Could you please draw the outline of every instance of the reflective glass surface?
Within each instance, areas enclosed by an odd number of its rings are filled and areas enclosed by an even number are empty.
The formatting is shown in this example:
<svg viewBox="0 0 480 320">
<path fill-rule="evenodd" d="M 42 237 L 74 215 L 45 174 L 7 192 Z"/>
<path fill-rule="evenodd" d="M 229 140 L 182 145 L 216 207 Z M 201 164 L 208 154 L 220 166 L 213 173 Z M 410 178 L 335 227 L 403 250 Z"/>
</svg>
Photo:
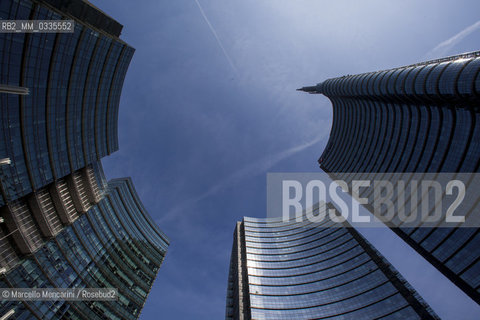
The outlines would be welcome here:
<svg viewBox="0 0 480 320">
<path fill-rule="evenodd" d="M 246 272 L 248 286 L 250 311 L 252 319 L 316 319 L 326 317 L 349 319 L 371 319 L 386 316 L 395 318 L 424 319 L 419 314 L 418 308 L 428 317 L 434 318 L 433 313 L 421 300 L 411 288 L 391 282 L 392 276 L 397 277 L 396 272 L 363 237 L 347 225 L 333 227 L 333 221 L 326 221 L 319 225 L 307 222 L 283 222 L 273 219 L 258 219 L 245 217 L 242 226 L 244 240 L 236 239 L 245 246 Z M 229 299 L 227 301 L 227 319 L 235 319 L 235 286 L 230 283 Z M 417 301 L 416 312 L 411 306 L 406 297 Z M 233 260 L 238 253 L 235 249 L 232 253 Z M 231 268 L 230 281 L 233 277 Z"/>
<path fill-rule="evenodd" d="M 76 21 L 74 33 L 0 33 L 0 84 L 28 87 L 30 94 L 23 96 L 0 93 L 0 157 L 12 159 L 12 165 L 0 168 L 2 176 L 1 182 L 6 194 L 6 199 L 0 199 L 0 205 L 6 201 L 12 201 L 86 166 L 118 149 L 118 139 L 117 126 L 119 101 L 124 78 L 134 50 L 123 42 L 109 34 L 95 31 L 80 21 Z M 68 18 L 62 12 L 27 0 L 6 0 L 1 2 L 0 11 L 0 19 L 35 20 L 61 19 Z"/>
<path fill-rule="evenodd" d="M 363 74 L 357 75 L 358 81 L 350 80 L 351 83 L 362 83 L 363 88 L 357 90 L 370 93 L 360 98 L 340 97 L 332 99 L 334 115 L 330 139 L 321 157 L 321 168 L 329 172 L 478 172 L 480 168 L 480 115 L 478 111 L 479 97 L 475 91 L 480 78 L 480 58 L 477 54 L 468 57 L 417 65 L 370 73 L 370 80 Z M 395 231 L 443 272 L 476 301 L 480 303 L 480 275 L 473 272 L 479 269 L 480 253 L 476 248 L 480 248 L 480 238 L 470 230 L 429 230 L 396 228 Z M 327 80 L 328 83 L 335 84 L 335 80 Z"/>
<path fill-rule="evenodd" d="M 73 319 L 78 318 L 101 319 L 137 319 L 145 301 L 168 248 L 169 241 L 158 228 L 150 223 L 147 218 L 148 214 L 141 205 L 135 204 L 136 193 L 130 179 L 116 179 L 109 184 L 108 193 L 104 199 L 51 240 L 46 242 L 36 253 L 23 259 L 20 265 L 8 272 L 2 287 L 25 288 L 47 287 L 78 288 L 118 288 L 119 299 L 115 301 L 81 301 L 77 302 L 61 301 L 46 301 L 22 302 L 0 301 L 0 313 L 4 314 L 13 308 L 16 314 L 45 319 Z"/>
</svg>

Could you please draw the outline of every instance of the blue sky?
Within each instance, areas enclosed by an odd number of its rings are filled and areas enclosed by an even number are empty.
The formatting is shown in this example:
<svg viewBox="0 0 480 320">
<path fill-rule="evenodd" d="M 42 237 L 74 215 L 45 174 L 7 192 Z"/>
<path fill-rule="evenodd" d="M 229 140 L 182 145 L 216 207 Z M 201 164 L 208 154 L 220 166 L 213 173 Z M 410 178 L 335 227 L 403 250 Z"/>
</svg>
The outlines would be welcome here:
<svg viewBox="0 0 480 320">
<path fill-rule="evenodd" d="M 400 66 L 432 58 L 479 49 L 480 25 L 480 3 L 476 1 L 395 1 L 245 0 L 240 1 L 200 0 L 161 1 L 157 0 L 132 1 L 94 0 L 94 4 L 124 25 L 122 38 L 136 49 L 122 92 L 119 123 L 120 150 L 103 161 L 108 178 L 131 176 L 146 207 L 171 240 L 171 246 L 140 319 L 221 319 L 224 315 L 227 275 L 234 226 L 243 216 L 266 217 L 266 172 L 314 172 L 319 170 L 316 162 L 328 139 L 332 115 L 330 103 L 325 97 L 303 94 L 295 91 L 299 86 L 316 84 L 327 78 Z M 480 312 L 480 308 L 392 234 L 390 230 L 362 229 L 362 233 L 394 264 L 443 319 L 474 319 Z"/>
</svg>

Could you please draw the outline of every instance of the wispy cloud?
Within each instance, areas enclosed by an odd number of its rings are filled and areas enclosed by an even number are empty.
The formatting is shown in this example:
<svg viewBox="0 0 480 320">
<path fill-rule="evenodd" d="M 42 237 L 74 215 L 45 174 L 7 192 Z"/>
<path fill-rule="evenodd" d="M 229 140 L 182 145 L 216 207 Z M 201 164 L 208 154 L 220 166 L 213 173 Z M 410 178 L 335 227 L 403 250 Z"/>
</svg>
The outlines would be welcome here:
<svg viewBox="0 0 480 320">
<path fill-rule="evenodd" d="M 469 26 L 452 37 L 444 41 L 437 45 L 437 46 L 427 53 L 427 58 L 431 58 L 443 56 L 447 54 L 449 50 L 457 44 L 466 37 L 480 28 L 480 20 L 475 23 Z"/>
<path fill-rule="evenodd" d="M 216 31 L 210 22 L 201 5 L 198 0 L 195 0 L 196 3 L 204 19 L 212 33 L 216 40 L 224 55 L 228 61 L 234 72 L 237 73 L 237 69 L 229 55 L 226 50 Z"/>
<path fill-rule="evenodd" d="M 165 214 L 162 218 L 156 221 L 160 224 L 175 217 L 180 212 L 187 209 L 192 205 L 199 201 L 217 193 L 222 190 L 238 183 L 241 181 L 265 172 L 281 161 L 290 157 L 314 145 L 323 139 L 329 133 L 326 131 L 314 139 L 301 145 L 293 147 L 270 156 L 262 158 L 257 161 L 250 164 L 233 173 L 221 180 L 216 184 L 212 186 L 204 192 L 185 201 L 181 204 L 175 207 Z"/>
</svg>

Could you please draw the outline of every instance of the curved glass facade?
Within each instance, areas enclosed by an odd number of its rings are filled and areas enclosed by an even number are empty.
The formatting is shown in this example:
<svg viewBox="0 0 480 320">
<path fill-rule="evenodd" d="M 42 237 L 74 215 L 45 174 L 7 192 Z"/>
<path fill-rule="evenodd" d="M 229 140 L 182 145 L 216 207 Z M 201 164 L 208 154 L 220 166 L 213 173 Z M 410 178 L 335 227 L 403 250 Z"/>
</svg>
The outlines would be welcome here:
<svg viewBox="0 0 480 320">
<path fill-rule="evenodd" d="M 4 221 L 0 225 L 0 266 L 7 271 L 15 267 L 19 262 L 19 257 L 34 253 L 49 239 L 56 236 L 66 226 L 70 225 L 78 218 L 101 200 L 105 191 L 103 171 L 100 163 L 94 163 L 94 165 L 86 167 L 35 192 L 12 202 L 0 208 L 0 214 Z"/>
<path fill-rule="evenodd" d="M 399 274 L 363 237 L 347 224 L 340 224 L 327 221 L 321 224 L 309 223 L 283 222 L 273 219 L 259 219 L 245 217 L 242 222 L 238 223 L 234 238 L 228 288 L 226 319 L 362 319 L 439 319 Z"/>
<path fill-rule="evenodd" d="M 470 53 L 393 69 L 387 72 L 381 71 L 340 78 L 346 80 L 339 84 L 338 79 L 330 79 L 310 89 L 310 93 L 322 93 L 331 100 L 333 107 L 333 124 L 328 144 L 319 160 L 320 167 L 335 179 L 350 180 L 351 175 L 341 173 L 364 173 L 365 178 L 370 173 L 401 172 L 480 172 L 480 98 L 477 84 L 480 77 L 480 52 Z M 480 301 L 480 229 L 453 229 L 397 228 L 401 225 L 393 225 L 393 230 L 479 304 Z M 356 85 L 366 77 L 376 81 L 363 81 L 361 86 Z M 380 90 L 374 89 L 378 81 Z"/>
<path fill-rule="evenodd" d="M 119 39 L 121 25 L 86 1 L 80 0 L 59 1 L 55 0 L 1 0 L 0 5 L 0 20 L 75 20 L 75 28 L 73 33 L 0 33 L 0 176 L 0 288 L 118 288 L 118 300 L 114 301 L 52 301 L 0 300 L 0 314 L 2 318 L 21 319 L 137 319 L 146 300 L 166 253 L 169 241 L 152 220 L 143 206 L 130 179 L 115 179 L 106 184 L 100 159 L 118 149 L 118 108 L 123 83 L 134 49 Z"/>
<path fill-rule="evenodd" d="M 121 26 L 115 21 L 83 1 L 77 0 L 68 2 L 23 0 L 5 0 L 0 2 L 0 20 L 55 20 L 76 18 L 74 33 L 0 33 L 0 85 L 29 88 L 29 95 L 19 95 L 0 92 L 0 158 L 9 158 L 13 162 L 8 166 L 0 166 L 2 194 L 0 206 L 41 188 L 118 150 L 117 122 L 119 101 L 124 78 L 134 50 L 118 38 Z"/>
<path fill-rule="evenodd" d="M 29 257 L 21 259 L 20 264 L 0 279 L 0 288 L 118 288 L 119 297 L 117 301 L 0 301 L 0 315 L 13 310 L 16 319 L 137 319 L 165 256 L 169 243 L 168 239 L 153 222 L 139 201 L 131 180 L 126 178 L 109 181 L 107 193 L 103 200 L 75 221 L 72 225 L 65 228 L 54 238 L 43 245 L 39 250 Z"/>
</svg>

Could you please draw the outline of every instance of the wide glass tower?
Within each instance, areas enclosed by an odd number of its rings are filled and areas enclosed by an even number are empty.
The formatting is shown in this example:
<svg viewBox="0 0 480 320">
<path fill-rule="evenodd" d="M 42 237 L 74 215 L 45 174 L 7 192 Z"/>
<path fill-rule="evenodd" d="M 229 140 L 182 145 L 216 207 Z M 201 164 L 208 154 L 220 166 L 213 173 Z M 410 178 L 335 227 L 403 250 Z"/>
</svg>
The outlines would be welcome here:
<svg viewBox="0 0 480 320">
<path fill-rule="evenodd" d="M 126 178 L 109 181 L 105 196 L 100 202 L 45 244 L 31 256 L 20 258 L 17 266 L 0 278 L 0 288 L 118 288 L 118 301 L 23 301 L 19 299 L 15 301 L 0 300 L 0 315 L 12 314 L 14 319 L 137 319 L 165 256 L 169 242 L 168 238 L 162 233 L 151 219 L 141 203 L 130 179 Z"/>
<path fill-rule="evenodd" d="M 329 220 L 319 223 L 290 221 L 285 223 L 279 219 L 261 219 L 244 217 L 243 221 L 237 223 L 232 251 L 228 283 L 226 319 L 356 319 L 439 319 L 414 290 L 375 248 L 347 223 L 340 224 Z"/>
<path fill-rule="evenodd" d="M 333 124 L 329 141 L 319 161 L 320 167 L 335 179 L 350 180 L 354 177 L 350 173 L 367 173 L 362 176 L 372 180 L 384 173 L 406 173 L 410 172 L 427 173 L 479 173 L 480 166 L 480 52 L 474 52 L 387 70 L 329 79 L 315 86 L 299 89 L 307 92 L 323 94 L 331 100 L 333 108 Z M 394 224 L 389 226 L 403 239 L 479 304 L 480 302 L 480 228 L 405 228 Z M 469 208 L 469 213 L 478 214 L 479 205 Z"/>
<path fill-rule="evenodd" d="M 0 206 L 43 188 L 84 168 L 118 149 L 117 124 L 119 102 L 123 81 L 134 50 L 119 38 L 122 25 L 83 0 L 59 1 L 1 0 L 0 5 L 0 20 L 56 20 L 67 19 L 75 21 L 74 33 L 0 33 L 0 158 L 11 160 L 11 165 L 1 165 L 1 189 Z"/>
<path fill-rule="evenodd" d="M 46 239 L 53 237 L 100 201 L 102 197 L 96 176 L 102 176 L 100 159 L 118 149 L 117 123 L 119 102 L 123 82 L 134 50 L 119 38 L 123 26 L 87 2 L 82 0 L 60 1 L 1 0 L 0 5 L 0 20 L 74 20 L 74 31 L 69 33 L 0 33 L 0 213 L 4 222 L 0 224 L 0 265 L 8 270 L 17 263 L 14 252 L 21 254 L 31 254 L 40 248 Z"/>
<path fill-rule="evenodd" d="M 69 33 L 0 33 L 0 288 L 118 288 L 118 301 L 91 300 L 87 301 L 29 301 L 22 299 L 0 301 L 0 319 L 137 319 L 166 253 L 169 241 L 150 218 L 129 178 L 112 180 L 107 185 L 100 160 L 118 149 L 118 109 L 123 82 L 135 49 L 119 39 L 123 26 L 85 0 L 0 0 L 0 20 L 74 20 L 74 30 Z"/>
</svg>

